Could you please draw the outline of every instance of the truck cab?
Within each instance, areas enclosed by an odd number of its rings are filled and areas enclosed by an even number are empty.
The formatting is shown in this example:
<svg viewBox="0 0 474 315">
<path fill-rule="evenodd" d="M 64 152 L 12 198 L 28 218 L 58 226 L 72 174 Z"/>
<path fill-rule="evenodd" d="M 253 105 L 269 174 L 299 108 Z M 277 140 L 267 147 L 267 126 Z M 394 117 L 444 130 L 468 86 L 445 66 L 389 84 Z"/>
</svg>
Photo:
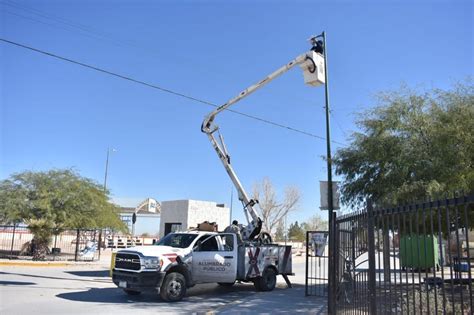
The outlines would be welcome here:
<svg viewBox="0 0 474 315">
<path fill-rule="evenodd" d="M 224 283 L 235 283 L 237 271 L 237 242 L 234 234 L 220 234 L 213 232 L 193 232 L 170 233 L 153 246 L 140 246 L 118 251 L 116 255 L 112 276 L 114 283 L 128 294 L 134 295 L 146 291 L 157 291 L 165 301 L 180 300 L 185 294 L 187 288 L 199 283 L 219 282 Z"/>
</svg>

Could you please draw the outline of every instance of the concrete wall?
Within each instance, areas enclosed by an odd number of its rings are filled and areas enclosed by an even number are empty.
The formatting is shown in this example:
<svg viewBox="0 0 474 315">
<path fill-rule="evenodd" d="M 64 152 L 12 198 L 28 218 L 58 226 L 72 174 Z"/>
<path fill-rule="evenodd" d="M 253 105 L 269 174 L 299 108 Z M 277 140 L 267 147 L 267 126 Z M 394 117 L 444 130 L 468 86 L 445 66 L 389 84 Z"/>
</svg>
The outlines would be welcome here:
<svg viewBox="0 0 474 315">
<path fill-rule="evenodd" d="M 165 201 L 161 202 L 160 238 L 164 236 L 165 228 L 165 223 L 182 223 L 182 230 L 186 230 L 193 227 L 197 227 L 197 224 L 205 221 L 216 222 L 220 231 L 229 225 L 230 215 L 230 209 L 226 207 L 218 207 L 215 202 L 192 200 L 177 200 L 175 201 Z"/>
<path fill-rule="evenodd" d="M 159 234 L 160 238 L 164 236 L 165 227 L 165 223 L 182 223 L 182 230 L 188 230 L 188 210 L 189 200 L 176 200 L 174 201 L 165 201 L 161 202 L 161 211 L 160 230 Z"/>
<path fill-rule="evenodd" d="M 224 230 L 229 224 L 230 218 L 230 209 L 226 207 L 218 207 L 216 203 L 214 202 L 191 200 L 189 202 L 188 223 L 188 227 L 197 227 L 197 224 L 206 221 L 212 222 L 216 222 L 220 231 Z"/>
</svg>

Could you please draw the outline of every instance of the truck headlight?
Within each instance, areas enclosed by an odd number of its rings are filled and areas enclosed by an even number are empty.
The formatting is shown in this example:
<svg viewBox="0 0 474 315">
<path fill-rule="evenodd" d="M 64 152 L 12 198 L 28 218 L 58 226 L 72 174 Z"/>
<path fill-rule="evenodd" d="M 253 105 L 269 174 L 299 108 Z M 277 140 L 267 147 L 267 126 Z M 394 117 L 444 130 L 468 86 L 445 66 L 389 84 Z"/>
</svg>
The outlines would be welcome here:
<svg viewBox="0 0 474 315">
<path fill-rule="evenodd" d="M 145 257 L 144 260 L 144 265 L 146 269 L 158 269 L 161 267 L 161 263 L 159 258 L 155 257 Z"/>
</svg>

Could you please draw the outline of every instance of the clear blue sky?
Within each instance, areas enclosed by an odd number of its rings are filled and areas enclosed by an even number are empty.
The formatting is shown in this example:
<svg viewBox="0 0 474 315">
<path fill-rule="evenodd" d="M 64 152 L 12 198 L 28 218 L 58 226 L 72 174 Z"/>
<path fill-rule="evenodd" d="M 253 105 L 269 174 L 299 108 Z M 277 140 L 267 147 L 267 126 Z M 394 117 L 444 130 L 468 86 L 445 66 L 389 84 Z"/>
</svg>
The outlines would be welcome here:
<svg viewBox="0 0 474 315">
<path fill-rule="evenodd" d="M 324 30 L 328 33 L 329 66 L 333 140 L 344 143 L 352 131 L 356 130 L 354 112 L 374 105 L 373 95 L 378 91 L 394 89 L 404 82 L 412 87 L 445 88 L 473 73 L 473 6 L 471 1 L 384 1 L 383 5 L 376 1 L 327 1 L 181 1 L 179 5 L 173 1 L 42 1 L 1 0 L 0 5 L 0 37 L 97 66 L 216 103 L 221 104 L 309 48 L 307 38 Z M 133 206 L 146 197 L 167 200 L 188 198 L 230 203 L 231 183 L 200 127 L 203 117 L 213 108 L 0 42 L 0 180 L 23 170 L 42 170 L 74 167 L 81 175 L 103 182 L 107 146 L 116 148 L 110 159 L 108 186 L 115 200 L 123 205 Z M 326 142 L 225 112 L 217 121 L 227 142 L 234 166 L 244 185 L 250 191 L 254 182 L 268 175 L 281 193 L 287 184 L 300 187 L 302 198 L 299 210 L 290 215 L 289 220 L 304 221 L 313 214 L 327 215 L 319 210 L 319 180 L 326 179 L 326 164 L 321 158 L 326 152 Z M 301 70 L 295 69 L 234 107 L 237 110 L 301 129 L 325 137 L 324 88 L 310 88 L 304 85 Z M 236 201 L 233 210 L 239 220 L 243 217 Z M 340 146 L 333 143 L 333 152 Z"/>
</svg>

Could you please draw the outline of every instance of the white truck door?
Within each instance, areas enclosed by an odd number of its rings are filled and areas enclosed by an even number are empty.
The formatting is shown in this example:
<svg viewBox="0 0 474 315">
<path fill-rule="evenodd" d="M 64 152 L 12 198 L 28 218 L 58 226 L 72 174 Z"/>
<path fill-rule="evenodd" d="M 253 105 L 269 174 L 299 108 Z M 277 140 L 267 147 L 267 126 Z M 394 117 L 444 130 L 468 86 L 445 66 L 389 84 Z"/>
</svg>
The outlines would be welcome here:
<svg viewBox="0 0 474 315">
<path fill-rule="evenodd" d="M 232 283 L 236 280 L 237 270 L 237 246 L 235 234 L 220 234 L 202 238 L 204 239 L 198 241 L 197 246 L 193 249 L 192 260 L 192 273 L 194 282 L 199 283 L 221 282 L 226 283 Z"/>
</svg>

